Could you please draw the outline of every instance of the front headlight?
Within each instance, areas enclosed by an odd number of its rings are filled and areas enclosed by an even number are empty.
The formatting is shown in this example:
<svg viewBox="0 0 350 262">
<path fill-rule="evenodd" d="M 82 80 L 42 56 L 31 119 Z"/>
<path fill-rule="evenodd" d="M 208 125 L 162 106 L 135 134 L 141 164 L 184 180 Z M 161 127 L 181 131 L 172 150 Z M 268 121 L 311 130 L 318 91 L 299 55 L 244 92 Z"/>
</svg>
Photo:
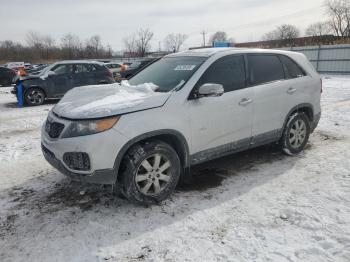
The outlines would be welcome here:
<svg viewBox="0 0 350 262">
<path fill-rule="evenodd" d="M 108 130 L 114 126 L 118 121 L 120 119 L 120 115 L 115 117 L 108 118 L 96 120 L 88 120 L 76 121 L 72 122 L 64 132 L 62 136 L 62 138 L 66 138 L 73 137 L 89 135 L 101 132 Z"/>
</svg>

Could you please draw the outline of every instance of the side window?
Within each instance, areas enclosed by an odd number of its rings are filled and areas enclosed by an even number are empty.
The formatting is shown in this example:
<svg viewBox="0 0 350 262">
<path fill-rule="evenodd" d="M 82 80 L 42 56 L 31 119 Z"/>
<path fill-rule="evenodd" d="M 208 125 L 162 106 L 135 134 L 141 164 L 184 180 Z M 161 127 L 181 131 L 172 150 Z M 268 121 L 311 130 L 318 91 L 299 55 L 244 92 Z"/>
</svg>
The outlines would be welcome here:
<svg viewBox="0 0 350 262">
<path fill-rule="evenodd" d="M 301 77 L 306 75 L 305 73 L 293 60 L 286 56 L 282 55 L 281 54 L 280 58 L 283 64 L 286 79 L 291 79 Z"/>
<path fill-rule="evenodd" d="M 86 66 L 90 67 L 89 68 L 89 72 L 92 72 L 97 70 L 96 65 L 91 64 Z"/>
<path fill-rule="evenodd" d="M 73 74 L 84 73 L 89 72 L 91 71 L 89 67 L 87 66 L 89 65 L 81 64 L 73 64 L 71 70 L 71 71 Z"/>
<path fill-rule="evenodd" d="M 67 73 L 68 71 L 67 65 L 58 65 L 52 69 L 50 70 L 56 73 L 56 75 L 59 75 Z"/>
<path fill-rule="evenodd" d="M 284 73 L 282 65 L 277 55 L 264 55 L 266 54 L 258 55 L 248 55 L 249 71 L 250 79 L 252 85 L 257 85 L 274 81 L 284 79 Z"/>
<path fill-rule="evenodd" d="M 198 82 L 196 88 L 206 83 L 214 83 L 223 85 L 225 92 L 228 92 L 244 88 L 246 87 L 246 83 L 245 64 L 243 55 L 232 55 L 230 56 L 226 56 L 219 59 L 212 64 L 204 73 Z"/>
</svg>

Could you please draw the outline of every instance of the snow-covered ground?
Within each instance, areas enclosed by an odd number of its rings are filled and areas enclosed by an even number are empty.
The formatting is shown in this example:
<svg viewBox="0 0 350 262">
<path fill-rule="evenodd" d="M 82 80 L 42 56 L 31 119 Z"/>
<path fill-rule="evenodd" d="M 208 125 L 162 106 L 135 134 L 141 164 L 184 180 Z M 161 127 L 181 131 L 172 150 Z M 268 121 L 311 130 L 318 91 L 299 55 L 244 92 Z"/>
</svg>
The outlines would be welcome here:
<svg viewBox="0 0 350 262">
<path fill-rule="evenodd" d="M 73 183 L 47 164 L 41 154 L 40 145 L 40 127 L 53 104 L 29 108 L 17 108 L 14 97 L 9 93 L 10 88 L 0 88 L 0 261 L 279 261 L 350 261 L 350 77 L 324 77 L 324 91 L 322 95 L 323 114 L 319 126 L 312 136 L 305 152 L 296 157 L 286 157 L 273 147 L 263 147 L 227 157 L 196 167 L 194 171 L 196 178 L 194 184 L 180 189 L 168 200 L 158 206 L 140 207 L 112 195 L 109 188 Z"/>
</svg>

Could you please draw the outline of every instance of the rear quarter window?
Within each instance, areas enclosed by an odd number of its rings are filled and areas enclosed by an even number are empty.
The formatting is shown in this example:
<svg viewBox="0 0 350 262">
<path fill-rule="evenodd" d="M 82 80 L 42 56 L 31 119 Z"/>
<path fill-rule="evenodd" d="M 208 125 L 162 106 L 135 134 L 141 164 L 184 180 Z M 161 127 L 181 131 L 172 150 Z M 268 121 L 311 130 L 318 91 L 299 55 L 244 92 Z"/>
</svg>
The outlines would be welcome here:
<svg viewBox="0 0 350 262">
<path fill-rule="evenodd" d="M 271 54 L 249 54 L 248 57 L 249 71 L 249 75 L 250 81 L 252 85 L 257 85 L 275 81 L 284 79 L 284 72 L 282 64 L 278 56 Z"/>
<path fill-rule="evenodd" d="M 285 78 L 287 79 L 291 79 L 305 76 L 306 74 L 304 70 L 294 61 L 290 58 L 286 56 L 282 55 L 280 57 L 285 73 Z"/>
</svg>

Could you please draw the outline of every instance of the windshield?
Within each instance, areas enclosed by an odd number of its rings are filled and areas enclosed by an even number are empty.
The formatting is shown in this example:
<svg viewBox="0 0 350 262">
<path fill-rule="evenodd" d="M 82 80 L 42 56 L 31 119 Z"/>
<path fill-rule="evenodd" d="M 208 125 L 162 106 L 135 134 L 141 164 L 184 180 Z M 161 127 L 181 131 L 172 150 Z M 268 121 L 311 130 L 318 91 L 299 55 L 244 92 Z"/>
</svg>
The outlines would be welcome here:
<svg viewBox="0 0 350 262">
<path fill-rule="evenodd" d="M 140 66 L 141 62 L 133 62 L 130 66 L 130 68 L 136 68 Z"/>
<path fill-rule="evenodd" d="M 50 64 L 52 65 L 49 65 L 43 68 L 41 72 L 40 71 L 40 75 L 44 75 L 45 74 L 52 69 L 55 64 Z"/>
<path fill-rule="evenodd" d="M 152 83 L 159 87 L 156 91 L 161 92 L 168 92 L 177 87 L 182 87 L 199 67 L 207 58 L 205 57 L 166 57 L 150 65 L 130 79 L 129 82 L 132 85 L 138 85 L 146 83 Z"/>
</svg>

